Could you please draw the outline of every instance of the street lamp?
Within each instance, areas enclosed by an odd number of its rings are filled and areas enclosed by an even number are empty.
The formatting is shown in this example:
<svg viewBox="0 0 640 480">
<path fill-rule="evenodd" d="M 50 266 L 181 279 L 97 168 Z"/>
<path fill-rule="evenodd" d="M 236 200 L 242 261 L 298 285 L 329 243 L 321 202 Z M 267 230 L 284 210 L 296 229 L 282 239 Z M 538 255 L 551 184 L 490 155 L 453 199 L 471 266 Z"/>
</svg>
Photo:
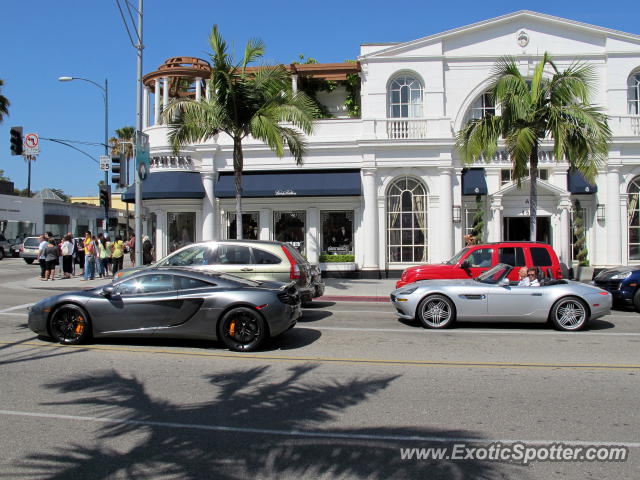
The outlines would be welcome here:
<svg viewBox="0 0 640 480">
<path fill-rule="evenodd" d="M 104 154 L 108 156 L 109 155 L 108 144 L 108 82 L 105 77 L 104 86 L 103 86 L 89 79 L 79 77 L 65 76 L 61 76 L 57 79 L 61 82 L 68 82 L 74 80 L 81 80 L 90 83 L 98 88 L 102 91 L 104 102 Z M 108 232 L 108 211 L 109 207 L 107 204 L 105 207 L 104 229 L 105 233 Z M 104 181 L 105 185 L 109 186 L 109 172 L 107 169 L 104 173 Z"/>
</svg>

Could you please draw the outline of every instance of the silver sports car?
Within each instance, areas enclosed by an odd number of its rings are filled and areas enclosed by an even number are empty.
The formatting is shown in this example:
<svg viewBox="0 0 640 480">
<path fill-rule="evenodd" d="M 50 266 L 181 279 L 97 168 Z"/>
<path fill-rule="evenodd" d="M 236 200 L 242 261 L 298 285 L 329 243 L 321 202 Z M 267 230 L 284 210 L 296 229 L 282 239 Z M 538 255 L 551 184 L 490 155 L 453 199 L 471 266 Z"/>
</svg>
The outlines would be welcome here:
<svg viewBox="0 0 640 480">
<path fill-rule="evenodd" d="M 72 292 L 47 298 L 32 306 L 29 312 L 28 325 L 35 333 L 53 338 L 64 344 L 79 344 L 93 337 L 126 337 L 143 336 L 222 340 L 228 348 L 237 351 L 250 351 L 256 349 L 269 336 L 274 337 L 293 327 L 301 314 L 299 294 L 295 285 L 266 282 L 257 282 L 221 273 L 204 273 L 185 268 L 159 268 L 144 270 L 111 285 L 84 291 Z"/>
<path fill-rule="evenodd" d="M 426 328 L 445 328 L 451 326 L 456 320 L 471 321 L 550 322 L 557 330 L 575 331 L 584 327 L 589 320 L 609 314 L 612 303 L 612 297 L 610 293 L 594 286 L 566 280 L 541 280 L 541 286 L 519 286 L 510 284 L 507 276 L 513 267 L 503 264 L 499 264 L 475 279 L 465 280 L 426 280 L 406 285 L 391 292 L 391 299 L 399 317 L 408 320 L 418 319 Z"/>
</svg>

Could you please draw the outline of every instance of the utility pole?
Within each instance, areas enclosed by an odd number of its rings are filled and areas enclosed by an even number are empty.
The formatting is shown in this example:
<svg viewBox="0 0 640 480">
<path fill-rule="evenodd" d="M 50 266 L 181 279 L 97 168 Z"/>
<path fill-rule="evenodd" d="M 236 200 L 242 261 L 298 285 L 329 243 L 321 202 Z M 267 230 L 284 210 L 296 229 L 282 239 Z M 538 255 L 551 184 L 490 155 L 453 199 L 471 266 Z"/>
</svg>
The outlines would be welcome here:
<svg viewBox="0 0 640 480">
<path fill-rule="evenodd" d="M 142 132 L 143 127 L 142 116 L 142 77 L 143 45 L 143 0 L 138 0 L 138 10 L 137 43 L 135 47 L 137 51 L 137 70 L 136 93 L 136 140 L 139 138 L 137 132 Z M 138 164 L 137 158 L 138 154 L 138 142 L 136 141 L 136 173 L 134 173 L 135 185 L 135 258 L 136 266 L 140 266 L 143 262 L 142 249 L 142 188 L 140 175 L 137 168 Z"/>
</svg>

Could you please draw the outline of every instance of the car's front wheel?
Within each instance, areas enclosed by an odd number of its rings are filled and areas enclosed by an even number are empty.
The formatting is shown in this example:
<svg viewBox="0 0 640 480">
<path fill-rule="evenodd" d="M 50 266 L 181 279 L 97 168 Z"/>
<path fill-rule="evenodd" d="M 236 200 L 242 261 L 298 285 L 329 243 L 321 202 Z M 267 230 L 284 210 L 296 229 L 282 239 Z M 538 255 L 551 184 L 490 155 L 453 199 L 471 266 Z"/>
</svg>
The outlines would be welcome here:
<svg viewBox="0 0 640 480">
<path fill-rule="evenodd" d="M 265 322 L 261 315 L 256 311 L 247 307 L 237 307 L 227 312 L 223 317 L 219 323 L 218 330 L 218 336 L 228 348 L 234 351 L 252 351 L 258 348 L 263 342 L 267 335 L 267 331 Z"/>
<path fill-rule="evenodd" d="M 82 343 L 90 337 L 91 333 L 90 320 L 85 310 L 79 306 L 74 304 L 65 304 L 56 308 L 50 318 L 49 325 L 49 329 L 51 334 L 55 340 L 62 344 L 70 345 L 74 345 Z"/>
<path fill-rule="evenodd" d="M 452 325 L 455 320 L 455 308 L 452 301 L 446 296 L 438 294 L 434 294 L 426 297 L 419 303 L 417 310 L 417 319 L 422 323 L 425 328 L 446 328 Z"/>
<path fill-rule="evenodd" d="M 637 312 L 640 312 L 640 289 L 635 292 L 633 299 L 633 303 L 634 307 Z"/>
<path fill-rule="evenodd" d="M 589 314 L 585 303 L 581 300 L 575 297 L 566 297 L 557 301 L 552 307 L 550 315 L 552 324 L 557 330 L 568 331 L 576 331 L 582 329 L 586 324 L 589 318 Z"/>
</svg>

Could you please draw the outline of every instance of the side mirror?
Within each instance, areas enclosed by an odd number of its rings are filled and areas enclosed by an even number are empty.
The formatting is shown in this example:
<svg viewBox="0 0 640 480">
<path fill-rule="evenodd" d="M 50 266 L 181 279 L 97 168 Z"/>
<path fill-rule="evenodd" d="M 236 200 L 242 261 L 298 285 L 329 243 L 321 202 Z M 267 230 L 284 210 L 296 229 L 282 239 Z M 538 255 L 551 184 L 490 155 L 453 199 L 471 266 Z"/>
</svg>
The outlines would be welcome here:
<svg viewBox="0 0 640 480">
<path fill-rule="evenodd" d="M 501 279 L 499 283 L 499 285 L 505 287 L 510 285 L 510 281 L 509 278 L 505 277 L 506 278 Z"/>
<path fill-rule="evenodd" d="M 102 289 L 101 294 L 102 295 L 107 298 L 111 298 L 114 294 L 114 287 L 111 285 L 107 286 L 106 286 Z"/>
</svg>

